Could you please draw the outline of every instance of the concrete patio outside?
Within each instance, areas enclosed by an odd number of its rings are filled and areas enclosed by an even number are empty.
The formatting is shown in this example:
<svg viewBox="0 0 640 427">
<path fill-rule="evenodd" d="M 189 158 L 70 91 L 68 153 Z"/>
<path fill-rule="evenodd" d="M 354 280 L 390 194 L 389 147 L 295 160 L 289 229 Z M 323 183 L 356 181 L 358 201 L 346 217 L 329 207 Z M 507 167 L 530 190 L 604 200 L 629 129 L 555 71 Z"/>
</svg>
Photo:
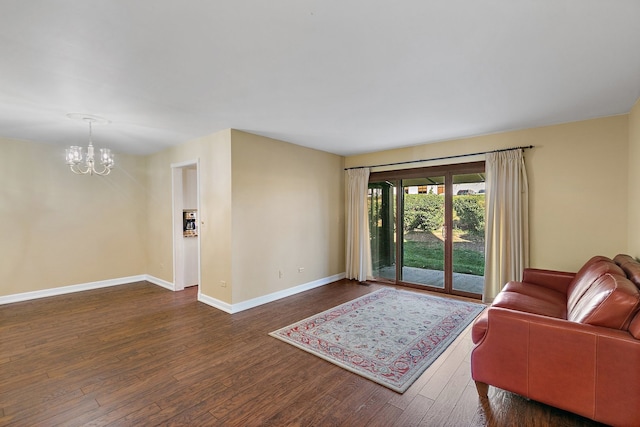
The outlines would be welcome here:
<svg viewBox="0 0 640 427">
<path fill-rule="evenodd" d="M 413 283 L 427 285 L 440 288 L 444 288 L 444 276 L 443 271 L 426 269 L 411 267 L 403 267 L 403 281 Z M 479 294 L 483 294 L 484 280 L 484 276 L 480 276 L 453 272 L 453 290 L 470 292 Z M 388 266 L 380 269 L 373 273 L 380 277 L 395 280 L 395 266 Z"/>
</svg>

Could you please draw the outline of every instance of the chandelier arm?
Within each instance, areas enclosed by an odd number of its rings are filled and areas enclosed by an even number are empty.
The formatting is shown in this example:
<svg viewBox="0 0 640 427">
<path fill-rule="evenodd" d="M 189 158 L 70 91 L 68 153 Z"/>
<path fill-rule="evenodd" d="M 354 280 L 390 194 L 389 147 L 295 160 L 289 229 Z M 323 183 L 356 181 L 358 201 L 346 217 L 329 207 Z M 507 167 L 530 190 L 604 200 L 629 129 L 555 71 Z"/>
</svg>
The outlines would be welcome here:
<svg viewBox="0 0 640 427">
<path fill-rule="evenodd" d="M 91 169 L 89 168 L 85 169 L 87 170 L 82 170 L 82 169 L 79 164 L 72 164 L 74 165 L 70 165 L 70 169 L 73 173 L 81 175 L 91 174 Z"/>
<path fill-rule="evenodd" d="M 94 168 L 93 167 L 93 172 L 98 175 L 103 176 L 107 176 L 111 172 L 111 168 L 104 166 L 102 171 L 98 171 Z"/>
</svg>

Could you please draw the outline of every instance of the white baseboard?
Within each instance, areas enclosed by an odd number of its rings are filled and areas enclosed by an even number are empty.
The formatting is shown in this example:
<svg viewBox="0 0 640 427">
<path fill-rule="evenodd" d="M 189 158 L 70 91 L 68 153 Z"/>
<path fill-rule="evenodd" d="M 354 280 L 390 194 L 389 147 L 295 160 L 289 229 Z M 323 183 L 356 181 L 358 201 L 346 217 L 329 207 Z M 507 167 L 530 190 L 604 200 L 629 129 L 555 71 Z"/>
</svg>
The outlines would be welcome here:
<svg viewBox="0 0 640 427">
<path fill-rule="evenodd" d="M 232 305 L 201 293 L 200 291 L 198 294 L 198 301 L 202 302 L 210 306 L 230 314 L 234 313 Z"/>
<path fill-rule="evenodd" d="M 145 279 L 144 280 L 148 281 L 153 284 L 160 286 L 169 290 L 174 291 L 175 287 L 173 283 L 155 277 L 150 275 L 144 275 Z"/>
<path fill-rule="evenodd" d="M 147 274 L 132 276 L 80 284 L 4 296 L 0 296 L 0 305 L 37 299 L 47 297 L 60 295 L 126 284 L 141 281 L 146 281 L 169 290 L 174 291 L 175 289 L 174 284 Z M 216 299 L 201 293 L 199 288 L 198 301 L 199 301 L 230 314 L 239 312 L 325 285 L 345 278 L 345 272 L 335 275 L 320 279 L 266 295 L 235 304 L 230 304 Z"/>
<path fill-rule="evenodd" d="M 140 281 L 149 280 L 147 275 L 138 275 L 119 278 L 61 287 L 47 289 L 38 291 L 34 291 L 4 296 L 0 296 L 0 305 L 30 300 L 59 295 L 114 286 L 136 282 Z"/>
<path fill-rule="evenodd" d="M 234 304 L 229 304 L 206 295 L 202 294 L 198 294 L 198 300 L 206 304 L 226 312 L 232 314 L 262 305 L 268 303 L 309 290 L 337 281 L 345 278 L 346 273 L 341 273 L 336 275 L 330 276 L 280 291 L 238 303 Z"/>
</svg>

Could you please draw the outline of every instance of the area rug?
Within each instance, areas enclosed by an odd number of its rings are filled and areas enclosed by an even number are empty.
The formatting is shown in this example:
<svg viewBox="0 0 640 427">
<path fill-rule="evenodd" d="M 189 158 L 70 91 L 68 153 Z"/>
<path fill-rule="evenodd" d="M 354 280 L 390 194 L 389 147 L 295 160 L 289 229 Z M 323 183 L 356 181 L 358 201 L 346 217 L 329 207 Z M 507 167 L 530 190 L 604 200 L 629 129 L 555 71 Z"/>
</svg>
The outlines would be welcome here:
<svg viewBox="0 0 640 427">
<path fill-rule="evenodd" d="M 414 292 L 385 288 L 341 305 L 268 334 L 402 394 L 438 357 L 485 307 L 479 304 Z"/>
</svg>

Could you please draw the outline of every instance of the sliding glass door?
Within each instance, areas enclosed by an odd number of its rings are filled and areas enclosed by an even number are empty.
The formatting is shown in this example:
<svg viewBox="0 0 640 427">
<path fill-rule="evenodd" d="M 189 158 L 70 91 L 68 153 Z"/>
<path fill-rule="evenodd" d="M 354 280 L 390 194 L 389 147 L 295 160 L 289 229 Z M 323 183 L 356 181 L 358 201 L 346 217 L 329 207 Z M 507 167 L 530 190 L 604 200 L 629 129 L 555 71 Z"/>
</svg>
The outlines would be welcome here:
<svg viewBox="0 0 640 427">
<path fill-rule="evenodd" d="M 402 214 L 401 265 L 400 280 L 409 283 L 434 287 L 441 289 L 445 289 L 445 202 L 444 175 L 420 178 L 406 179 L 401 180 L 402 186 Z"/>
<path fill-rule="evenodd" d="M 452 254 L 452 289 L 457 292 L 481 294 L 484 286 L 485 238 L 485 179 L 484 168 L 481 172 L 452 174 L 452 234 L 451 238 Z"/>
<path fill-rule="evenodd" d="M 384 172 L 371 174 L 369 188 L 369 213 L 373 275 L 379 280 L 427 288 L 437 291 L 480 298 L 484 282 L 484 161 L 462 165 Z"/>
<path fill-rule="evenodd" d="M 374 276 L 382 279 L 386 279 L 395 281 L 396 277 L 396 233 L 395 229 L 396 217 L 396 186 L 390 182 L 383 181 L 369 184 L 369 223 L 372 261 L 372 271 Z"/>
</svg>

